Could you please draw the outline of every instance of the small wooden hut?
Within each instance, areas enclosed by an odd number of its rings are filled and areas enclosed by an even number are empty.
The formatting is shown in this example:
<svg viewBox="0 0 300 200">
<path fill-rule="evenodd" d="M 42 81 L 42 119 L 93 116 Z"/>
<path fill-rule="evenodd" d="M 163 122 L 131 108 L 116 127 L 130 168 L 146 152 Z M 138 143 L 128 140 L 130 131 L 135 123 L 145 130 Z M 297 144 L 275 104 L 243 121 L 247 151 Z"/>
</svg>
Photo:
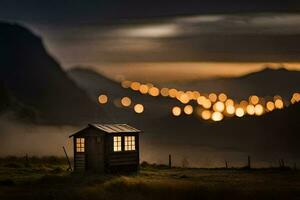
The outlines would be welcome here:
<svg viewBox="0 0 300 200">
<path fill-rule="evenodd" d="M 85 128 L 69 136 L 69 137 L 73 137 L 74 149 L 74 171 L 89 171 L 102 173 L 107 172 L 132 171 L 137 171 L 139 164 L 139 134 L 141 131 L 126 124 L 90 124 Z"/>
</svg>

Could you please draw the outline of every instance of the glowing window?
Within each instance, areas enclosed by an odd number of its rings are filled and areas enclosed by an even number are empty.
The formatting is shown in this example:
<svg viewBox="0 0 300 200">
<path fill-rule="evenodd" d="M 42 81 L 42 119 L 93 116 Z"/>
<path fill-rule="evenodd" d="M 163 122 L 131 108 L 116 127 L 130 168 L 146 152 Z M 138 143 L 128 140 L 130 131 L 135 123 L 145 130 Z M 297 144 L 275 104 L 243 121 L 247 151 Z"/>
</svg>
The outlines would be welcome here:
<svg viewBox="0 0 300 200">
<path fill-rule="evenodd" d="M 114 152 L 118 152 L 122 150 L 121 147 L 121 136 L 114 136 L 113 139 L 113 150 Z"/>
<path fill-rule="evenodd" d="M 125 151 L 132 151 L 136 150 L 135 145 L 135 136 L 125 136 Z"/>
<path fill-rule="evenodd" d="M 76 138 L 76 152 L 85 152 L 85 138 Z"/>
</svg>

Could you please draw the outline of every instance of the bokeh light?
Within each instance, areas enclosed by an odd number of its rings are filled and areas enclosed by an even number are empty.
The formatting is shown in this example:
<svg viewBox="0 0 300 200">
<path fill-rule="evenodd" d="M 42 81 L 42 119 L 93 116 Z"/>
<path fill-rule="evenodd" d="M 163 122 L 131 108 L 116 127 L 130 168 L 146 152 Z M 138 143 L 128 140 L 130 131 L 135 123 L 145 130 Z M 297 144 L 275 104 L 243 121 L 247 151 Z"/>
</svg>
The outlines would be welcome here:
<svg viewBox="0 0 300 200">
<path fill-rule="evenodd" d="M 202 119 L 207 120 L 209 120 L 211 118 L 211 114 L 212 115 L 210 110 L 206 110 L 202 111 L 201 115 Z"/>
<path fill-rule="evenodd" d="M 205 99 L 202 105 L 203 107 L 203 108 L 207 109 L 211 108 L 212 104 L 210 100 L 209 99 Z"/>
<path fill-rule="evenodd" d="M 235 112 L 235 107 L 233 105 L 230 105 L 226 106 L 226 113 L 230 115 L 233 115 Z"/>
<path fill-rule="evenodd" d="M 174 108 L 173 106 L 172 113 L 174 116 L 180 116 L 181 114 L 181 108 L 177 106 L 175 106 Z"/>
<path fill-rule="evenodd" d="M 264 112 L 264 108 L 261 104 L 257 104 L 257 106 L 256 104 L 254 110 L 255 108 L 255 115 L 259 116 L 263 114 Z"/>
<path fill-rule="evenodd" d="M 131 99 L 128 97 L 123 97 L 121 100 L 121 104 L 125 107 L 129 107 L 131 104 Z"/>
<path fill-rule="evenodd" d="M 137 113 L 143 113 L 144 111 L 144 106 L 141 104 L 136 104 L 134 107 L 134 111 Z"/>
<path fill-rule="evenodd" d="M 238 117 L 243 117 L 245 113 L 243 108 L 239 107 L 237 109 L 236 107 L 235 115 Z"/>
<path fill-rule="evenodd" d="M 211 102 L 216 102 L 218 97 L 217 96 L 215 93 L 210 93 L 208 97 Z"/>
<path fill-rule="evenodd" d="M 213 112 L 211 117 L 213 121 L 221 121 L 223 118 L 223 114 L 220 112 Z"/>
<path fill-rule="evenodd" d="M 158 96 L 160 92 L 158 88 L 156 87 L 152 87 L 149 89 L 149 93 L 150 95 L 155 97 Z"/>
<path fill-rule="evenodd" d="M 255 113 L 255 107 L 253 105 L 249 104 L 248 106 L 247 104 L 246 111 L 248 115 L 254 115 Z"/>
<path fill-rule="evenodd" d="M 255 95 L 251 95 L 253 96 L 250 96 L 249 102 L 254 105 L 258 104 L 259 102 L 259 97 Z"/>
<path fill-rule="evenodd" d="M 177 94 L 177 90 L 173 88 L 169 90 L 169 95 L 171 98 L 175 98 Z"/>
<path fill-rule="evenodd" d="M 217 102 L 213 105 L 213 107 L 214 111 L 219 112 L 223 112 L 225 108 L 225 106 L 223 102 L 219 101 Z"/>
<path fill-rule="evenodd" d="M 140 85 L 140 83 L 138 82 L 132 82 L 130 88 L 131 86 L 131 89 L 135 91 L 139 91 Z"/>
<path fill-rule="evenodd" d="M 275 108 L 275 104 L 271 101 L 269 101 L 266 103 L 266 107 L 268 111 L 273 111 Z"/>
<path fill-rule="evenodd" d="M 180 93 L 179 97 L 178 98 L 179 101 L 184 104 L 187 104 L 190 100 L 187 94 L 183 93 Z"/>
<path fill-rule="evenodd" d="M 221 93 L 221 95 L 220 93 L 218 97 L 219 101 L 225 102 L 227 98 L 227 95 L 223 93 Z"/>
<path fill-rule="evenodd" d="M 143 84 L 141 85 L 140 85 L 139 89 L 140 93 L 145 94 L 147 94 L 149 89 L 147 85 Z"/>
<path fill-rule="evenodd" d="M 184 108 L 184 110 L 185 114 L 190 115 L 193 113 L 193 107 L 190 105 L 186 105 Z"/>
<path fill-rule="evenodd" d="M 294 93 L 291 100 L 291 104 L 292 102 L 293 104 L 300 101 L 300 93 Z"/>
<path fill-rule="evenodd" d="M 276 99 L 274 103 L 275 103 L 275 107 L 278 109 L 283 109 L 284 105 L 284 104 L 282 100 L 278 98 L 279 99 Z"/>
<path fill-rule="evenodd" d="M 227 106 L 231 105 L 234 106 L 234 101 L 231 99 L 227 99 L 225 103 L 226 107 Z"/>
<path fill-rule="evenodd" d="M 167 88 L 163 88 L 160 90 L 160 94 L 165 97 L 167 97 L 169 94 L 169 89 Z"/>
<path fill-rule="evenodd" d="M 106 104 L 108 101 L 108 96 L 104 94 L 103 94 L 99 96 L 98 99 L 99 103 L 102 104 Z"/>
</svg>

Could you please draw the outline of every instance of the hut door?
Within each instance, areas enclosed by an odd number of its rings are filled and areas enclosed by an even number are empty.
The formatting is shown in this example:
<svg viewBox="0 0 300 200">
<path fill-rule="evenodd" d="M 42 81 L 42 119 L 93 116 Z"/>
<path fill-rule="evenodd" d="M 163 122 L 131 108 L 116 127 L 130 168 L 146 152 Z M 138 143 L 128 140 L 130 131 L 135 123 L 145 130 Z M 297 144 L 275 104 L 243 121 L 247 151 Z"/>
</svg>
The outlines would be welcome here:
<svg viewBox="0 0 300 200">
<path fill-rule="evenodd" d="M 87 170 L 92 171 L 96 171 L 97 159 L 97 147 L 96 136 L 92 137 L 88 137 L 87 141 L 86 150 L 87 148 L 86 157 L 86 164 Z"/>
<path fill-rule="evenodd" d="M 87 141 L 87 153 L 86 157 L 87 161 L 87 170 L 100 172 L 104 171 L 104 154 L 103 139 L 99 136 L 92 136 L 94 137 L 89 137 Z"/>
</svg>

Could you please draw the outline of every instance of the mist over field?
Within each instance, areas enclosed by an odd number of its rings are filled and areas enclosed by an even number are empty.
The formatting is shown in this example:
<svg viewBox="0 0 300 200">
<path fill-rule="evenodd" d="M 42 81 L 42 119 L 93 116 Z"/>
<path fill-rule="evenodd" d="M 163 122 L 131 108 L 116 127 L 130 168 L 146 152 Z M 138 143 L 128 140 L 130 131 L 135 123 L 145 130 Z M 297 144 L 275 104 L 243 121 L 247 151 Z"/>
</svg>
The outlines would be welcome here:
<svg viewBox="0 0 300 200">
<path fill-rule="evenodd" d="M 73 158 L 73 147 L 72 140 L 68 136 L 86 126 L 70 126 L 64 125 L 56 126 L 44 125 L 26 124 L 21 122 L 10 120 L 4 117 L 0 117 L 0 134 L 2 143 L 0 147 L 0 157 L 11 156 L 24 156 L 28 153 L 28 156 L 65 156 L 62 148 L 64 145 L 70 158 Z M 194 141 L 187 142 L 184 144 L 179 144 L 173 141 L 168 142 L 153 138 L 148 134 L 141 134 L 140 141 L 140 154 L 141 162 L 146 161 L 150 163 L 163 164 L 168 164 L 168 155 L 172 154 L 172 164 L 175 166 L 202 167 L 206 168 L 223 167 L 225 166 L 225 160 L 227 161 L 230 167 L 242 167 L 246 165 L 248 153 L 233 148 L 211 147 L 213 146 L 197 145 L 193 144 Z M 253 167 L 269 167 L 278 165 L 278 158 L 285 158 L 287 163 L 288 164 L 293 165 L 296 161 L 286 153 L 277 154 L 256 152 L 251 154 L 253 161 Z"/>
<path fill-rule="evenodd" d="M 69 135 L 78 129 L 78 127 L 66 126 L 52 126 L 40 125 L 26 124 L 15 121 L 11 121 L 4 118 L 0 118 L 0 131 L 1 139 L 0 156 L 24 156 L 28 153 L 28 156 L 47 156 L 52 155 L 59 156 L 63 156 L 64 154 L 62 146 L 65 146 L 69 153 L 71 153 L 72 147 L 71 139 L 68 138 Z"/>
</svg>

